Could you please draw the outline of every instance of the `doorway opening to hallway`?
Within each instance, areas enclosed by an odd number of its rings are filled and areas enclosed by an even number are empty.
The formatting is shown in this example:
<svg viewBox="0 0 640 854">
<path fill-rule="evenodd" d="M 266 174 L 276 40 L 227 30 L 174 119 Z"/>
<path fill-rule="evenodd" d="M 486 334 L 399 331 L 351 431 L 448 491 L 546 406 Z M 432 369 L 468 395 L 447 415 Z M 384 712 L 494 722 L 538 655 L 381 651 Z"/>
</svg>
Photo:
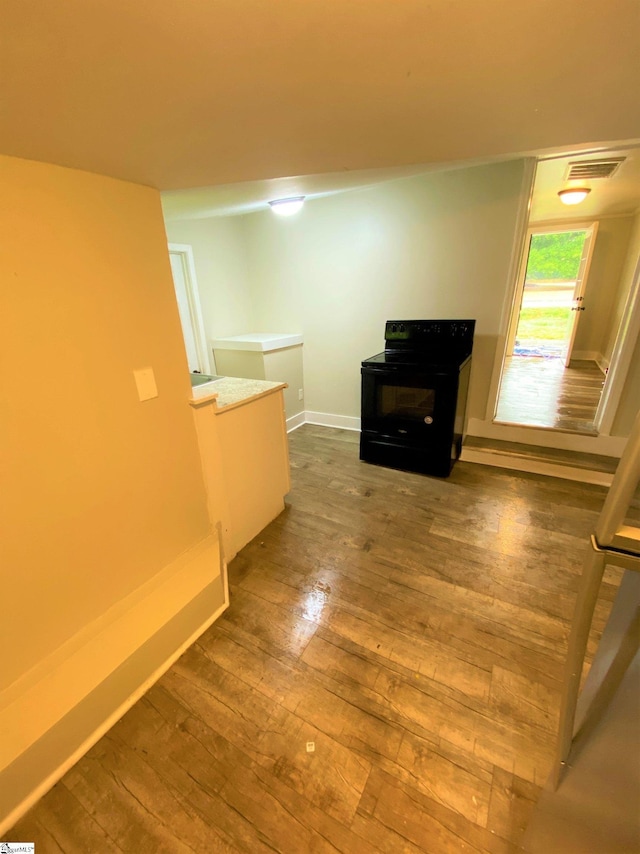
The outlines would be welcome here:
<svg viewBox="0 0 640 854">
<path fill-rule="evenodd" d="M 595 434 L 595 418 L 606 374 L 595 362 L 572 358 L 577 329 L 585 304 L 585 293 L 598 226 L 597 221 L 586 224 L 530 228 L 527 237 L 527 250 L 523 258 L 509 331 L 496 414 L 496 421 Z"/>
</svg>

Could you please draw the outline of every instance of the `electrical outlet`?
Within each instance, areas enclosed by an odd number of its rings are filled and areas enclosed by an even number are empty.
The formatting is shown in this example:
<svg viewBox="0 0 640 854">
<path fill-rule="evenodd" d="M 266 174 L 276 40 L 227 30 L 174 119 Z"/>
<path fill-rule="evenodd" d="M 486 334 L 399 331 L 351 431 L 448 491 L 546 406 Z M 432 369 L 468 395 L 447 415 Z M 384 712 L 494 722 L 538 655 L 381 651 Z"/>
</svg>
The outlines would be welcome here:
<svg viewBox="0 0 640 854">
<path fill-rule="evenodd" d="M 304 398 L 304 395 L 303 388 L 299 388 L 298 391 L 298 398 L 301 402 Z"/>
</svg>

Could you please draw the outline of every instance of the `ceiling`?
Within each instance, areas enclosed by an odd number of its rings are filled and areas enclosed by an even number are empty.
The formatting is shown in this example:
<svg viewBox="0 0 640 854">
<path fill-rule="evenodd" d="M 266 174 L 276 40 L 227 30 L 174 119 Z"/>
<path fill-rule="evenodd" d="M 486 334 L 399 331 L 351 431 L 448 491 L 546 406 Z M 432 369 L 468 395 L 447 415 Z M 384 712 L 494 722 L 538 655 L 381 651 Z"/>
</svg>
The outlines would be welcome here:
<svg viewBox="0 0 640 854">
<path fill-rule="evenodd" d="M 404 166 L 381 169 L 358 170 L 287 177 L 162 192 L 162 204 L 165 221 L 245 214 L 267 209 L 269 200 L 300 196 L 311 199 L 369 187 L 391 180 L 416 176 L 431 171 L 472 166 L 476 161 L 465 161 L 461 164 L 422 164 L 415 166 Z"/>
<path fill-rule="evenodd" d="M 640 89 L 639 0 L 372 0 L 43 0 L 3 0 L 0 34 L 0 152 L 100 173 L 166 190 L 232 184 L 327 173 L 337 177 L 364 170 L 424 169 L 431 165 L 502 158 L 525 152 L 587 148 L 640 137 L 637 93 Z"/>
<path fill-rule="evenodd" d="M 640 147 L 616 149 L 580 156 L 556 157 L 540 161 L 537 167 L 530 213 L 530 222 L 536 222 L 593 217 L 632 215 L 640 211 Z M 624 156 L 624 160 L 610 177 L 586 180 L 570 181 L 565 180 L 569 163 L 588 162 Z M 578 205 L 568 206 L 562 203 L 557 195 L 559 190 L 579 186 L 591 189 L 586 199 Z"/>
</svg>

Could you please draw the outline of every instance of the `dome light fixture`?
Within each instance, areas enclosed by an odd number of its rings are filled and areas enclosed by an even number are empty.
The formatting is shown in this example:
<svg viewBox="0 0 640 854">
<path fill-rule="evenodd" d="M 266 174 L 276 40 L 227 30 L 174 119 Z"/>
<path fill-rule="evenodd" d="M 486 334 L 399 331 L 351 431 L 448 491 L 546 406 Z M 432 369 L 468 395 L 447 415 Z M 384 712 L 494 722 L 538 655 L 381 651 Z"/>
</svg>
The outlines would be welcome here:
<svg viewBox="0 0 640 854">
<path fill-rule="evenodd" d="M 558 192 L 561 202 L 567 205 L 573 205 L 581 203 L 591 191 L 589 188 L 581 187 L 574 188 L 567 188 Z"/>
<path fill-rule="evenodd" d="M 305 196 L 299 196 L 297 197 L 293 197 L 274 200 L 268 202 L 273 212 L 281 216 L 290 216 L 298 212 L 302 207 L 305 200 Z"/>
</svg>

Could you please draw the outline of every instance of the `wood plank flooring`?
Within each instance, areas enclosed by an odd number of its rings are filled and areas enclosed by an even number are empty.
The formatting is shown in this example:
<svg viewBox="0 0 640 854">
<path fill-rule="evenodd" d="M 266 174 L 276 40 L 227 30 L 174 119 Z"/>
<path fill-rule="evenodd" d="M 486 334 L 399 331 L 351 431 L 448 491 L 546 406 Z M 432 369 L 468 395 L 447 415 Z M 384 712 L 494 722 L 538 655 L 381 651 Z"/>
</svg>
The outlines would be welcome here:
<svg viewBox="0 0 640 854">
<path fill-rule="evenodd" d="M 357 433 L 305 425 L 290 436 L 293 484 L 285 512 L 242 551 L 230 566 L 231 607 L 7 836 L 10 840 L 35 841 L 38 854 L 104 852 L 301 852 L 514 853 L 550 769 L 557 721 L 561 673 L 582 555 L 606 493 L 599 487 L 458 462 L 447 481 L 359 463 Z M 592 653 L 620 577 L 607 570 L 590 640 Z"/>
<path fill-rule="evenodd" d="M 595 435 L 594 418 L 600 399 L 605 377 L 594 361 L 572 361 L 569 368 L 565 368 L 562 359 L 519 356 L 506 357 L 495 420 L 499 422 L 542 427 Z"/>
</svg>

